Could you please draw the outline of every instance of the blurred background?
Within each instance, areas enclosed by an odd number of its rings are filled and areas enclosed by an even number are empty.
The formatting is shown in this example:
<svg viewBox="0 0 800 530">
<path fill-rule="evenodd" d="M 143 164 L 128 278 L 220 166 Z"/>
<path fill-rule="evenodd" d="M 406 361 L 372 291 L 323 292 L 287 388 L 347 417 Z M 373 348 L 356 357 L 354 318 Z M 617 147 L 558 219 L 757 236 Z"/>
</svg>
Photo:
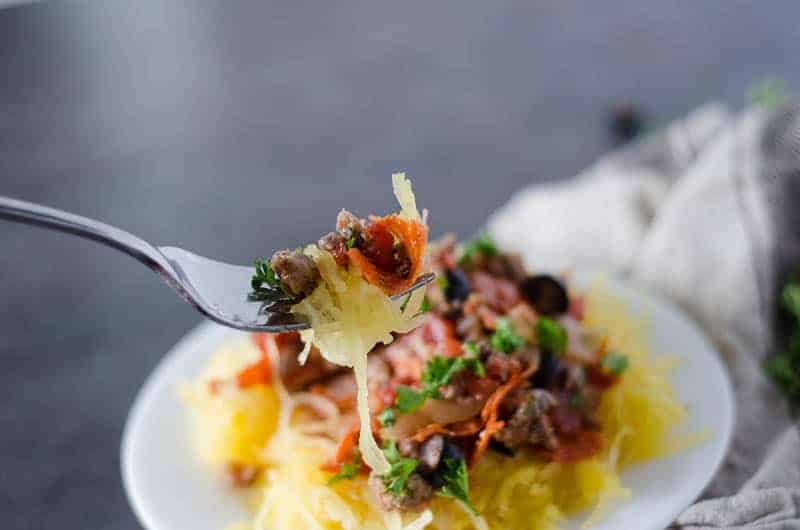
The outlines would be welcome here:
<svg viewBox="0 0 800 530">
<path fill-rule="evenodd" d="M 174 244 L 227 261 L 245 263 L 279 248 L 314 239 L 327 230 L 343 205 L 360 214 L 391 209 L 390 172 L 404 169 L 413 180 L 420 205 L 430 209 L 434 235 L 450 230 L 467 237 L 516 190 L 531 181 L 570 177 L 619 142 L 608 126 L 615 107 L 634 103 L 646 118 L 643 128 L 655 128 L 712 99 L 742 107 L 753 82 L 773 74 L 798 87 L 797 44 L 800 40 L 800 3 L 788 0 L 762 3 L 740 1 L 645 3 L 619 0 L 596 3 L 525 1 L 466 2 L 373 2 L 107 0 L 31 4 L 0 10 L 0 194 L 35 201 L 107 221 L 157 244 Z M 137 390 L 158 360 L 200 318 L 145 268 L 124 255 L 92 243 L 22 225 L 0 222 L 0 511 L 3 529 L 138 529 L 121 487 L 118 448 L 126 414 Z"/>
</svg>

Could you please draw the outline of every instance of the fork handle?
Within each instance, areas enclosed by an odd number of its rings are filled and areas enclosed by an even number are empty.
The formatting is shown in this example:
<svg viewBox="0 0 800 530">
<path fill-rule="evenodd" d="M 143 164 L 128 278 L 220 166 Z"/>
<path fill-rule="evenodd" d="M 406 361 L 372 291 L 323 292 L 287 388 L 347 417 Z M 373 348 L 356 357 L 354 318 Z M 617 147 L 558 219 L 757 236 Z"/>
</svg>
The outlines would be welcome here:
<svg viewBox="0 0 800 530">
<path fill-rule="evenodd" d="M 0 218 L 68 233 L 96 241 L 121 251 L 135 258 L 163 276 L 171 285 L 173 282 L 171 268 L 165 258 L 155 247 L 138 237 L 125 231 L 99 221 L 53 208 L 21 200 L 0 196 Z"/>
</svg>

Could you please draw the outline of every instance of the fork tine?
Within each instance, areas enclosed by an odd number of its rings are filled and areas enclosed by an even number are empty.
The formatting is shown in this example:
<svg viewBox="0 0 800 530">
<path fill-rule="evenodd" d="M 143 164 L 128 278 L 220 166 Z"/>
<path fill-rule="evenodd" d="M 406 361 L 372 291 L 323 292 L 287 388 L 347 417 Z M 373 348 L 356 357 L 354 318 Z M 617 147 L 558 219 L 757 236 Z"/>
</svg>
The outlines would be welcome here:
<svg viewBox="0 0 800 530">
<path fill-rule="evenodd" d="M 418 277 L 418 279 L 406 290 L 391 297 L 394 300 L 398 300 L 404 297 L 413 291 L 425 286 L 430 283 L 435 279 L 436 275 L 433 273 L 428 273 Z"/>
<path fill-rule="evenodd" d="M 289 312 L 291 308 L 291 301 L 276 292 L 276 299 L 267 301 L 254 301 L 249 299 L 251 268 L 232 265 L 207 258 L 176 247 L 159 247 L 159 251 L 164 255 L 174 271 L 174 279 L 181 284 L 190 302 L 206 316 L 221 324 L 243 330 L 269 332 L 295 331 L 310 328 L 309 321 L 304 316 Z M 409 289 L 391 297 L 395 300 L 402 299 L 411 292 L 428 284 L 435 278 L 435 274 L 430 273 L 419 277 Z"/>
</svg>

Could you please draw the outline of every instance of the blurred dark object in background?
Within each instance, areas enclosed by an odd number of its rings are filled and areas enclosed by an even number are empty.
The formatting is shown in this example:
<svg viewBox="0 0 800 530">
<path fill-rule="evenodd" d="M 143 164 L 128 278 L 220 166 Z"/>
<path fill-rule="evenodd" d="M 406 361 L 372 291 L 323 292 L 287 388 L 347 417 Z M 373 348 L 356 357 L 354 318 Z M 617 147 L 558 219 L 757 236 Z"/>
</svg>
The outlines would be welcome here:
<svg viewBox="0 0 800 530">
<path fill-rule="evenodd" d="M 616 104 L 611 110 L 610 127 L 612 137 L 616 144 L 620 145 L 631 141 L 637 137 L 644 131 L 645 125 L 645 117 L 640 109 L 634 105 L 629 103 Z"/>
</svg>

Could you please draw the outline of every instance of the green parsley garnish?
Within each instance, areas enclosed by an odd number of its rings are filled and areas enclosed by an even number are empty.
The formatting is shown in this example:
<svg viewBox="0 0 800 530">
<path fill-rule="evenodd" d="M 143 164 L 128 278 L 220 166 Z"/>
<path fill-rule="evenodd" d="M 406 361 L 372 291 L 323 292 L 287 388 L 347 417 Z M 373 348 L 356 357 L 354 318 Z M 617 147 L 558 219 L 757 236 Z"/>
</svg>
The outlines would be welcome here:
<svg viewBox="0 0 800 530">
<path fill-rule="evenodd" d="M 535 330 L 539 346 L 544 350 L 557 354 L 561 353 L 565 350 L 567 343 L 567 333 L 565 329 L 554 320 L 546 317 L 540 317 L 537 322 Z"/>
<path fill-rule="evenodd" d="M 467 468 L 464 459 L 453 459 L 445 458 L 442 462 L 442 477 L 444 484 L 441 489 L 437 492 L 441 496 L 453 498 L 464 504 L 474 515 L 478 515 L 477 511 L 470 501 L 469 496 L 469 485 Z"/>
<path fill-rule="evenodd" d="M 423 392 L 428 396 L 435 399 L 441 399 L 438 389 L 442 386 L 449 384 L 455 375 L 467 368 L 473 371 L 478 377 L 485 377 L 485 369 L 477 358 L 464 356 L 461 357 L 451 358 L 440 356 L 436 356 L 427 362 L 426 366 L 422 374 Z"/>
<path fill-rule="evenodd" d="M 509 321 L 503 318 L 496 319 L 496 326 L 494 334 L 490 338 L 490 344 L 494 349 L 504 353 L 509 354 L 525 345 L 525 340 L 515 333 Z"/>
<path fill-rule="evenodd" d="M 767 372 L 776 384 L 794 405 L 800 405 L 800 285 L 791 282 L 782 289 L 781 300 L 783 306 L 793 317 L 793 331 L 785 350 L 768 360 L 765 367 Z"/>
<path fill-rule="evenodd" d="M 377 417 L 384 427 L 394 424 L 398 413 L 409 413 L 418 409 L 423 405 L 427 398 L 440 399 L 439 387 L 450 384 L 454 376 L 465 369 L 469 369 L 479 377 L 485 377 L 485 369 L 477 357 L 471 355 L 453 358 L 449 358 L 441 356 L 435 356 L 427 362 L 422 374 L 422 389 L 418 390 L 402 385 L 396 388 L 395 406 L 386 409 Z"/>
<path fill-rule="evenodd" d="M 629 358 L 625 355 L 615 351 L 609 351 L 604 356 L 601 362 L 601 367 L 606 373 L 618 376 L 625 372 L 629 366 Z"/>
<path fill-rule="evenodd" d="M 269 260 L 265 259 L 261 260 L 256 259 L 254 264 L 256 271 L 251 280 L 251 285 L 254 290 L 261 288 L 265 283 L 268 287 L 277 288 L 280 284 L 280 279 L 271 267 Z"/>
<path fill-rule="evenodd" d="M 458 261 L 461 264 L 468 263 L 478 256 L 491 257 L 499 254 L 498 247 L 487 231 L 483 230 L 474 239 L 464 244 L 461 250 L 461 256 Z"/>
<path fill-rule="evenodd" d="M 395 407 L 399 413 L 407 413 L 412 412 L 421 407 L 427 397 L 424 391 L 419 391 L 407 386 L 398 386 L 396 390 L 396 396 Z"/>
<path fill-rule="evenodd" d="M 430 310 L 431 305 L 429 300 L 426 295 L 423 299 L 422 303 L 420 305 L 419 311 L 420 313 L 424 313 Z"/>
<path fill-rule="evenodd" d="M 420 464 L 416 459 L 403 457 L 401 456 L 397 447 L 396 442 L 387 440 L 384 445 L 383 452 L 390 466 L 389 470 L 381 476 L 387 491 L 396 496 L 400 495 L 405 491 L 407 480 Z"/>
<path fill-rule="evenodd" d="M 396 420 L 396 409 L 393 407 L 389 407 L 385 409 L 378 415 L 378 419 L 382 426 L 389 427 L 395 424 Z"/>
<path fill-rule="evenodd" d="M 352 236 L 346 240 L 345 243 L 347 249 L 350 249 L 354 247 L 356 243 L 356 236 Z"/>
<path fill-rule="evenodd" d="M 446 292 L 448 289 L 450 284 L 448 279 L 446 275 L 442 274 L 438 274 L 436 280 L 437 284 L 440 288 L 441 290 Z"/>
<path fill-rule="evenodd" d="M 277 274 L 275 273 L 267 259 L 260 260 L 256 259 L 254 264 L 255 268 L 255 273 L 251 279 L 251 284 L 252 290 L 248 297 L 251 301 L 274 301 L 279 298 L 291 297 L 291 294 L 287 292 Z"/>
<path fill-rule="evenodd" d="M 469 341 L 467 341 L 462 344 L 462 349 L 466 352 L 468 356 L 473 357 L 479 357 L 479 350 L 478 346 L 474 343 Z"/>
<path fill-rule="evenodd" d="M 351 480 L 357 476 L 361 469 L 361 457 L 360 453 L 357 453 L 351 462 L 341 464 L 340 471 L 333 476 L 328 480 L 327 485 L 331 486 L 343 480 Z"/>
</svg>

